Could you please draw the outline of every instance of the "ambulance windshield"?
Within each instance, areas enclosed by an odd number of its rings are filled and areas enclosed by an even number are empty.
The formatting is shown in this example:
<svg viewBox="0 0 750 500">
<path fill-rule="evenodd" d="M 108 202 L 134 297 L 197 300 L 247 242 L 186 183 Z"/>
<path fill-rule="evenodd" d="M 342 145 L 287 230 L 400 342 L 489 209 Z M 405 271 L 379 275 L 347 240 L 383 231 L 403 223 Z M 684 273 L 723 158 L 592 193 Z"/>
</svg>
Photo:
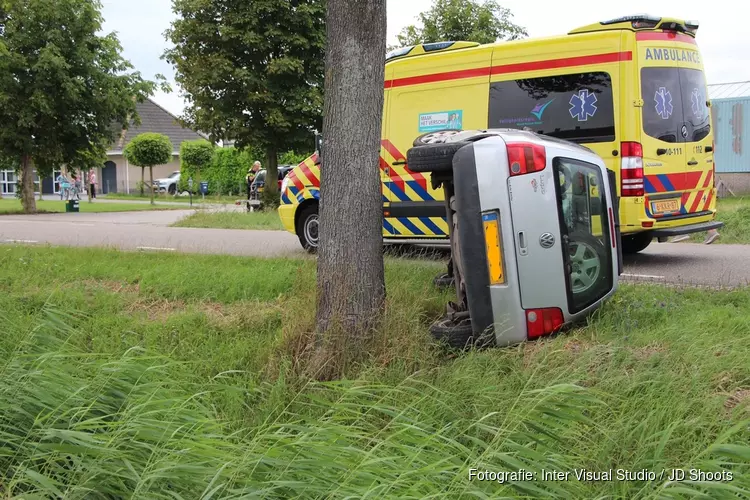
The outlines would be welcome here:
<svg viewBox="0 0 750 500">
<path fill-rule="evenodd" d="M 668 143 L 699 142 L 710 134 L 710 113 L 707 103 L 707 89 L 704 75 L 702 71 L 694 69 L 667 67 L 646 67 L 641 70 L 641 88 L 643 103 L 643 131 L 649 136 Z"/>
</svg>

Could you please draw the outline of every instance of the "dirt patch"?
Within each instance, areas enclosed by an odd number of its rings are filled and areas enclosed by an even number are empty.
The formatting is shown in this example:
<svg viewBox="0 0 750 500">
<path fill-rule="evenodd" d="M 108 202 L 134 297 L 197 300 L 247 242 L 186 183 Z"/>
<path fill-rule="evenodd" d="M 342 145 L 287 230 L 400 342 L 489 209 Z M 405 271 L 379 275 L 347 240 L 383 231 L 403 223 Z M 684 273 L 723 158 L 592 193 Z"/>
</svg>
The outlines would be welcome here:
<svg viewBox="0 0 750 500">
<path fill-rule="evenodd" d="M 731 411 L 732 410 L 746 401 L 750 401 L 750 389 L 746 388 L 737 389 L 725 402 L 724 406 L 727 411 Z"/>
<path fill-rule="evenodd" d="M 127 306 L 124 311 L 128 314 L 133 314 L 141 312 L 145 312 L 149 321 L 161 321 L 165 320 L 170 316 L 174 314 L 185 310 L 186 304 L 180 300 L 171 300 L 155 298 L 142 298 L 134 301 Z"/>
<path fill-rule="evenodd" d="M 667 351 L 665 346 L 659 344 L 647 346 L 631 348 L 631 351 L 635 357 L 637 359 L 641 361 L 647 360 L 656 355 Z"/>
<path fill-rule="evenodd" d="M 87 291 L 92 290 L 105 290 L 113 293 L 136 294 L 136 295 L 140 293 L 140 284 L 135 282 L 135 284 L 122 281 L 90 279 L 68 284 L 66 287 L 74 287 L 78 288 L 83 287 L 83 289 Z"/>
</svg>

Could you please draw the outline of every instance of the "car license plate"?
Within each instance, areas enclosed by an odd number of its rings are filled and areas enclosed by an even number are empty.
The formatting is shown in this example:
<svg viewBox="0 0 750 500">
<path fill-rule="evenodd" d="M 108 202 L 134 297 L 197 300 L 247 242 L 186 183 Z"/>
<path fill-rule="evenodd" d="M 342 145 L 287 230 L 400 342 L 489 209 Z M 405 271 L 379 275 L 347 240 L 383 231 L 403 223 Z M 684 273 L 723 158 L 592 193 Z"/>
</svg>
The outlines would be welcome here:
<svg viewBox="0 0 750 500">
<path fill-rule="evenodd" d="M 655 213 L 667 213 L 676 212 L 680 211 L 681 206 L 680 199 L 670 199 L 672 200 L 667 200 L 652 202 L 652 208 Z"/>
</svg>

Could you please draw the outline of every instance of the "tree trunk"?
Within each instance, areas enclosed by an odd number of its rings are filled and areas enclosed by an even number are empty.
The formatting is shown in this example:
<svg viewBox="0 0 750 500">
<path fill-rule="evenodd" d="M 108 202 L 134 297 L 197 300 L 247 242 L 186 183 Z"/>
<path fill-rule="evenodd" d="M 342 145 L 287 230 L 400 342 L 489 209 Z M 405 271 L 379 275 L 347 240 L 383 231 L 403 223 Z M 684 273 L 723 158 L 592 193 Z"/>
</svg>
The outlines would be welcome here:
<svg viewBox="0 0 750 500">
<path fill-rule="evenodd" d="M 28 155 L 24 155 L 22 159 L 21 174 L 21 180 L 22 184 L 21 193 L 21 198 L 23 210 L 24 213 L 35 213 L 37 209 L 34 191 L 34 176 L 32 163 L 30 158 Z"/>
<path fill-rule="evenodd" d="M 140 196 L 142 197 L 144 196 L 145 178 L 144 180 L 145 174 L 145 167 L 141 167 L 141 179 L 140 192 Z"/>
<path fill-rule="evenodd" d="M 154 198 L 153 177 L 153 167 L 149 165 L 150 179 L 150 201 L 151 205 L 154 205 Z"/>
<path fill-rule="evenodd" d="M 325 142 L 319 213 L 318 284 L 316 351 L 314 365 L 330 365 L 331 361 L 347 363 L 361 353 L 360 349 L 378 323 L 384 307 L 385 295 L 382 231 L 383 213 L 379 167 L 380 138 L 384 96 L 383 89 L 386 42 L 386 0 L 327 0 L 327 39 L 323 136 Z"/>
</svg>

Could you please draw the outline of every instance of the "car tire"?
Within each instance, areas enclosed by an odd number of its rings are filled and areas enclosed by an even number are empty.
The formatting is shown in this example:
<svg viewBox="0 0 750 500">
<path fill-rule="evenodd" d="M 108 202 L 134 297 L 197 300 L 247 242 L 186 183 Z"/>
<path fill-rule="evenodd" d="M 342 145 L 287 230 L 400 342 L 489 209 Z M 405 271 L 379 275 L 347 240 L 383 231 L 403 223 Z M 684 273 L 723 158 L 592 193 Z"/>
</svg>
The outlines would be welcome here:
<svg viewBox="0 0 750 500">
<path fill-rule="evenodd" d="M 168 188 L 168 192 L 169 194 L 174 196 L 176 193 L 176 186 L 175 184 L 171 184 Z"/>
<path fill-rule="evenodd" d="M 452 321 L 447 316 L 432 324 L 430 328 L 430 334 L 435 340 L 453 349 L 466 350 L 472 348 L 480 348 L 489 347 L 495 343 L 494 335 L 488 335 L 484 336 L 480 339 L 476 339 L 473 332 L 472 324 L 470 319 L 463 320 L 457 323 Z"/>
<path fill-rule="evenodd" d="M 310 253 L 316 253 L 318 248 L 318 229 L 319 225 L 318 206 L 316 203 L 303 208 L 297 220 L 296 230 L 300 243 L 305 250 Z"/>
<path fill-rule="evenodd" d="M 460 130 L 450 129 L 444 129 L 436 131 L 423 134 L 416 138 L 413 142 L 413 146 L 421 146 L 429 144 L 442 143 L 444 139 L 451 136 L 461 132 Z"/>
<path fill-rule="evenodd" d="M 606 280 L 611 263 L 608 259 L 606 249 L 599 239 L 587 233 L 580 232 L 570 234 L 568 246 L 571 252 L 570 263 L 571 267 L 569 271 L 571 279 L 571 286 L 578 302 L 590 303 L 602 295 L 602 281 Z M 582 261 L 596 258 L 598 267 L 594 273 L 588 273 Z M 586 286 L 587 281 L 591 282 Z M 575 291 L 578 285 L 579 290 Z"/>
<path fill-rule="evenodd" d="M 630 235 L 622 235 L 621 239 L 622 243 L 622 248 L 623 254 L 631 255 L 636 254 L 646 249 L 651 243 L 653 239 L 650 232 L 644 232 Z"/>
<path fill-rule="evenodd" d="M 459 142 L 429 144 L 411 148 L 407 153 L 407 164 L 409 169 L 414 172 L 437 172 L 448 173 L 452 172 L 453 166 L 453 157 L 460 149 L 470 143 L 466 141 L 457 141 Z"/>
</svg>

